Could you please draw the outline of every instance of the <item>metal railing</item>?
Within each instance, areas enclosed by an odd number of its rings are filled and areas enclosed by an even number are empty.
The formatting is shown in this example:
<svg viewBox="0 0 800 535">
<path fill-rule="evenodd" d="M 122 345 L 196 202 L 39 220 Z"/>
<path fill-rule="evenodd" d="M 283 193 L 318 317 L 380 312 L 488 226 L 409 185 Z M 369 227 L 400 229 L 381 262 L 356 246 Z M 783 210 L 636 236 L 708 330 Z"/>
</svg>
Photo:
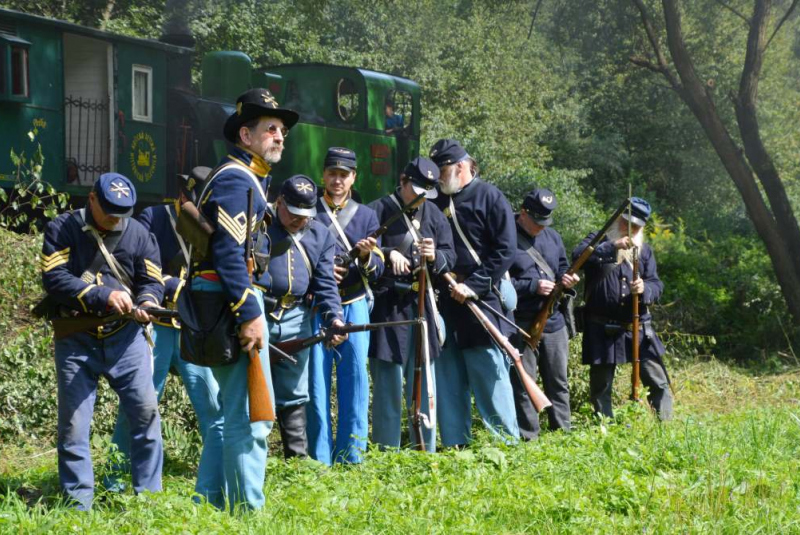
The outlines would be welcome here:
<svg viewBox="0 0 800 535">
<path fill-rule="evenodd" d="M 67 183 L 77 185 L 92 185 L 101 174 L 110 171 L 110 164 L 109 99 L 92 99 L 68 95 L 64 101 L 64 113 L 66 124 L 66 155 Z"/>
</svg>

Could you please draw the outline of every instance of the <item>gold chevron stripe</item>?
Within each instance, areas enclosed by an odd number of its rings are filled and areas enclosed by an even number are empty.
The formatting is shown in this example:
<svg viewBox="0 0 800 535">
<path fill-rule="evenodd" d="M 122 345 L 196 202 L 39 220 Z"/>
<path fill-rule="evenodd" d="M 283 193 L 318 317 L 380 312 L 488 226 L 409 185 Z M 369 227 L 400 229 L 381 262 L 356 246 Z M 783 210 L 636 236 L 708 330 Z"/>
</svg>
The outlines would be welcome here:
<svg viewBox="0 0 800 535">
<path fill-rule="evenodd" d="M 162 272 L 160 267 L 156 264 L 148 259 L 144 260 L 147 275 L 155 279 L 164 284 L 164 280 L 162 276 Z"/>
<path fill-rule="evenodd" d="M 40 253 L 41 260 L 46 263 L 51 261 L 58 257 L 62 257 L 67 258 L 69 257 L 70 247 L 65 248 L 65 249 L 51 253 L 50 255 L 45 255 L 44 253 Z"/>
<path fill-rule="evenodd" d="M 60 265 L 67 263 L 69 259 L 70 248 L 69 247 L 62 250 L 46 255 L 43 253 L 40 254 L 40 266 L 43 272 L 47 272 Z"/>
<path fill-rule="evenodd" d="M 40 263 L 41 270 L 46 273 L 59 266 L 67 263 L 69 259 L 65 258 L 58 258 L 60 259 L 55 259 L 48 263 L 43 263 L 45 262 Z"/>
<path fill-rule="evenodd" d="M 218 212 L 218 222 L 232 237 L 239 245 L 244 243 L 247 231 L 245 223 L 239 222 L 240 218 L 246 220 L 245 212 L 241 212 L 232 218 L 222 207 L 219 207 Z"/>
<path fill-rule="evenodd" d="M 88 312 L 88 309 L 82 298 L 93 288 L 97 286 L 94 284 L 90 284 L 80 292 L 77 296 L 77 298 L 82 307 L 84 311 L 84 312 Z"/>
<path fill-rule="evenodd" d="M 255 293 L 252 288 L 247 288 L 243 293 L 242 297 L 236 305 L 232 305 L 231 310 L 234 312 L 238 310 L 246 301 L 248 295 L 252 295 L 253 297 L 257 297 Z"/>
</svg>

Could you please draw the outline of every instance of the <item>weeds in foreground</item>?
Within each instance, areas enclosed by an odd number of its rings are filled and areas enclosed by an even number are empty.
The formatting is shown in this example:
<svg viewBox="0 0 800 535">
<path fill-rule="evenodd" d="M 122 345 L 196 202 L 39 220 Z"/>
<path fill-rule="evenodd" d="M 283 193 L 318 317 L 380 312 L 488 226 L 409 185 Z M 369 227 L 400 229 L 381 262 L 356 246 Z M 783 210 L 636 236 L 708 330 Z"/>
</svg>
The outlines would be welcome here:
<svg viewBox="0 0 800 535">
<path fill-rule="evenodd" d="M 328 469 L 314 462 L 270 460 L 266 488 L 268 499 L 266 510 L 239 518 L 191 502 L 194 472 L 176 463 L 168 464 L 164 493 L 149 495 L 99 493 L 94 513 L 81 515 L 66 508 L 58 499 L 54 454 L 47 454 L 36 464 L 6 465 L 0 478 L 0 532 L 30 533 L 39 531 L 168 532 L 393 533 L 563 532 L 598 533 L 644 532 L 783 533 L 800 530 L 800 512 L 796 505 L 800 488 L 800 413 L 790 408 L 747 409 L 728 414 L 701 417 L 689 415 L 668 424 L 658 424 L 644 408 L 628 404 L 620 415 L 620 421 L 581 427 L 571 434 L 549 433 L 537 442 L 513 446 L 500 445 L 481 433 L 471 449 L 426 455 L 411 451 L 387 453 L 370 450 L 363 465 Z"/>
</svg>

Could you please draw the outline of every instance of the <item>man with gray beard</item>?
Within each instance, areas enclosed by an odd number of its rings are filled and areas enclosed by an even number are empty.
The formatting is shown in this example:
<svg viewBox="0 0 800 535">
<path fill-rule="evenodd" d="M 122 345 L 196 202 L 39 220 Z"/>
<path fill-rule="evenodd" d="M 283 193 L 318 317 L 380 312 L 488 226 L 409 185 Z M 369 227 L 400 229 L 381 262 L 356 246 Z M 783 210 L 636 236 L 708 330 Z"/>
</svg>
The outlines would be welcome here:
<svg viewBox="0 0 800 535">
<path fill-rule="evenodd" d="M 632 297 L 640 299 L 640 372 L 642 383 L 649 388 L 648 401 L 662 420 L 672 419 L 672 397 L 667 373 L 661 358 L 666 350 L 652 327 L 649 307 L 659 299 L 663 290 L 663 284 L 658 277 L 655 258 L 651 247 L 644 242 L 643 228 L 651 212 L 650 205 L 643 199 L 635 197 L 631 199 L 631 215 L 624 213 L 599 244 L 584 267 L 586 275 L 583 343 L 582 348 L 583 363 L 590 366 L 590 398 L 596 414 L 613 419 L 612 390 L 616 366 L 632 361 Z M 632 259 L 634 246 L 639 248 L 639 277 L 633 281 Z M 573 252 L 573 260 L 578 258 L 597 233 L 591 233 Z"/>
<path fill-rule="evenodd" d="M 516 304 L 516 294 L 508 276 L 517 249 L 515 223 L 510 205 L 500 190 L 478 176 L 477 165 L 458 141 L 443 138 L 431 147 L 430 157 L 440 170 L 440 195 L 432 201 L 442 210 L 452 229 L 456 258 L 452 271 L 458 284 L 447 291 L 449 298 L 442 299 L 441 311 L 446 324 L 447 338 L 437 363 L 436 382 L 439 426 L 443 447 L 466 446 L 471 440 L 472 407 L 470 394 L 474 395 L 477 409 L 485 426 L 494 434 L 509 442 L 518 440 L 519 434 L 508 363 L 504 355 L 464 303 L 468 299 L 480 299 L 513 321 L 512 311 Z M 489 319 L 506 338 L 516 331 L 493 315 L 487 314 Z"/>
</svg>

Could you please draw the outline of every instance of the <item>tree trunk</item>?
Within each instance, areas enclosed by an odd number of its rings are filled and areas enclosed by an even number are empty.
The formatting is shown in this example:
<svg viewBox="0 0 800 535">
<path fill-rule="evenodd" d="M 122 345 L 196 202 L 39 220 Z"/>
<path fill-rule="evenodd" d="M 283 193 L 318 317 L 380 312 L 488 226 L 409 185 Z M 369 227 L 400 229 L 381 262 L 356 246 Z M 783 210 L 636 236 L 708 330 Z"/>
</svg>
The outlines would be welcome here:
<svg viewBox="0 0 800 535">
<path fill-rule="evenodd" d="M 757 116 L 757 99 L 759 78 L 763 60 L 763 55 L 767 42 L 767 32 L 772 0 L 758 0 L 755 6 L 747 42 L 747 51 L 738 94 L 734 101 L 737 120 L 747 159 L 762 185 L 777 223 L 777 231 L 782 237 L 794 264 L 794 269 L 800 273 L 800 228 L 777 170 L 762 141 Z"/>
<path fill-rule="evenodd" d="M 722 122 L 714 102 L 707 93 L 704 85 L 697 75 L 683 39 L 680 16 L 675 0 L 662 0 L 666 23 L 668 46 L 681 83 L 677 90 L 681 97 L 697 118 L 724 166 L 741 195 L 750 218 L 767 249 L 779 284 L 795 324 L 800 325 L 800 255 L 796 252 L 800 242 L 800 231 L 779 176 L 761 141 L 755 117 L 755 98 L 760 67 L 760 56 L 749 71 L 746 67 L 741 85 L 752 98 L 746 99 L 741 114 L 737 105 L 737 115 L 748 155 L 751 160 L 759 163 L 759 169 L 765 173 L 759 176 L 770 199 L 775 215 L 766 204 L 759 190 L 752 168 Z M 760 34 L 752 32 L 747 41 L 758 39 L 760 49 L 763 53 L 763 26 Z M 768 8 L 769 0 L 757 0 L 756 12 L 761 8 Z M 744 81 L 746 73 L 751 81 Z M 793 237 L 796 231 L 798 238 Z"/>
</svg>

